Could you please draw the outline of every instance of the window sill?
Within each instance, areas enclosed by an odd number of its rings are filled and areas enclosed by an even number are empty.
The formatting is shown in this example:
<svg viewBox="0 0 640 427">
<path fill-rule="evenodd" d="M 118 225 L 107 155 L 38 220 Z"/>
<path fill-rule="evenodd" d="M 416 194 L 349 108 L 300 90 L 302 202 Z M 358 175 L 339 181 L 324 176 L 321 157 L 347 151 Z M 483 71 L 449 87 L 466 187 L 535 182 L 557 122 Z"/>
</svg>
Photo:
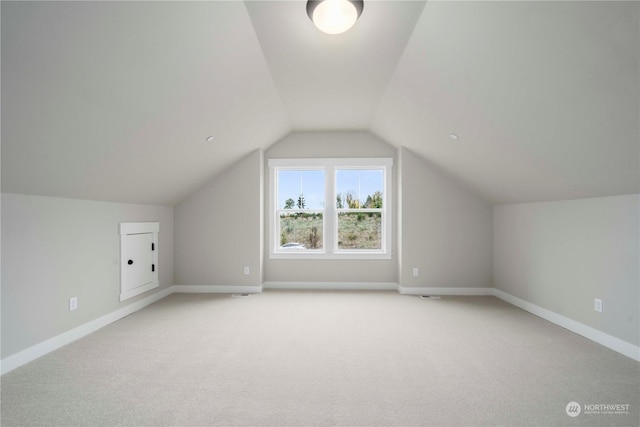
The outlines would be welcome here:
<svg viewBox="0 0 640 427">
<path fill-rule="evenodd" d="M 331 260 L 387 260 L 392 259 L 392 253 L 375 253 L 359 252 L 347 253 L 343 252 L 335 253 L 322 253 L 318 252 L 312 253 L 290 253 L 281 252 L 277 253 L 269 253 L 269 259 L 287 259 L 291 260 L 295 259 L 304 260 L 324 260 L 322 259 Z"/>
</svg>

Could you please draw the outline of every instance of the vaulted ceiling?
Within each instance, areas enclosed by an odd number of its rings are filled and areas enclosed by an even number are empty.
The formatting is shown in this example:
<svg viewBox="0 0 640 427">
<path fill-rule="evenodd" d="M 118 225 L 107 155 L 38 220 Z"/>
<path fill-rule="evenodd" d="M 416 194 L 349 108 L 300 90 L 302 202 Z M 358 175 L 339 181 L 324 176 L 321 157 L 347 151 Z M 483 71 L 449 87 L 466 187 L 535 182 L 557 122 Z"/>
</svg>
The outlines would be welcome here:
<svg viewBox="0 0 640 427">
<path fill-rule="evenodd" d="M 1 2 L 2 192 L 113 201 L 173 205 L 255 148 L 265 149 L 292 131 L 323 130 L 368 130 L 397 147 L 404 146 L 492 203 L 541 201 L 640 193 L 640 3 L 634 2 L 366 1 L 362 16 L 349 32 L 334 37 L 317 31 L 306 15 L 304 0 L 289 1 L 129 2 Z"/>
</svg>

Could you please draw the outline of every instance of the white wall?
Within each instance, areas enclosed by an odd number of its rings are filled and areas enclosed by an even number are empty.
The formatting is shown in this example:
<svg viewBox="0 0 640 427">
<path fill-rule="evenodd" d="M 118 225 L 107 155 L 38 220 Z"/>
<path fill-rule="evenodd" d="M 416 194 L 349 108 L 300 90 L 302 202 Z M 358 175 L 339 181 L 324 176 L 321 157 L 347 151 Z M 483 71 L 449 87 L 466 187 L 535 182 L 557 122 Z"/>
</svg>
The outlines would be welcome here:
<svg viewBox="0 0 640 427">
<path fill-rule="evenodd" d="M 404 287 L 492 287 L 492 207 L 486 201 L 433 167 L 424 159 L 403 148 L 400 152 L 379 138 L 367 132 L 300 132 L 291 134 L 271 147 L 265 154 L 265 158 L 362 157 L 391 157 L 395 159 L 393 170 L 394 203 L 393 216 L 393 258 L 389 260 L 296 260 L 268 259 L 268 248 L 265 248 L 265 282 L 333 282 L 398 283 Z M 419 269 L 419 277 L 412 276 L 413 266 Z M 265 187 L 265 195 L 269 198 L 269 189 Z M 266 232 L 270 224 L 265 224 Z"/>
<path fill-rule="evenodd" d="M 263 284 L 349 283 L 356 284 L 401 284 L 408 287 L 492 287 L 492 208 L 484 200 L 451 179 L 408 150 L 402 150 L 403 164 L 399 163 L 396 149 L 369 132 L 346 131 L 342 132 L 295 132 L 277 142 L 263 154 L 259 151 L 252 153 L 190 196 L 175 208 L 176 250 L 176 285 L 257 286 Z M 306 260 L 268 259 L 268 216 L 264 212 L 264 198 L 269 197 L 267 161 L 272 158 L 324 158 L 355 157 L 391 157 L 396 159 L 393 169 L 394 194 L 392 260 Z M 400 228 L 399 217 L 398 200 L 402 200 L 402 222 Z M 420 268 L 420 277 L 411 276 L 411 267 Z M 250 266 L 251 274 L 245 277 L 242 271 L 244 266 Z"/>
<path fill-rule="evenodd" d="M 175 223 L 176 237 L 175 242 L 176 284 L 190 286 L 260 286 L 262 282 L 261 268 L 262 258 L 262 219 L 263 215 L 262 190 L 263 162 L 261 150 L 256 150 L 235 164 L 203 187 L 192 194 L 175 208 Z M 250 275 L 245 275 L 243 270 L 245 266 L 250 268 Z"/>
<path fill-rule="evenodd" d="M 493 261 L 492 246 L 492 206 L 483 199 L 445 175 L 427 161 L 404 147 L 401 151 L 401 184 L 402 188 L 401 203 L 401 251 L 400 284 L 404 287 L 492 287 L 492 265 Z M 418 268 L 419 276 L 413 276 L 413 267 Z"/>
<path fill-rule="evenodd" d="M 124 204 L 11 194 L 2 193 L 2 228 L 2 282 L 1 287 L 2 359 L 123 307 L 153 293 L 173 285 L 173 207 Z M 120 303 L 120 245 L 119 222 L 156 221 L 160 223 L 158 248 L 160 288 Z M 69 297 L 78 297 L 78 310 L 69 312 Z"/>
<path fill-rule="evenodd" d="M 639 271 L 640 221 L 640 195 L 621 196 L 553 202 L 495 206 L 494 211 L 494 275 L 495 287 L 516 297 L 586 325 L 635 345 L 640 344 L 640 275 Z M 594 312 L 594 297 L 604 300 L 604 312 Z"/>
</svg>

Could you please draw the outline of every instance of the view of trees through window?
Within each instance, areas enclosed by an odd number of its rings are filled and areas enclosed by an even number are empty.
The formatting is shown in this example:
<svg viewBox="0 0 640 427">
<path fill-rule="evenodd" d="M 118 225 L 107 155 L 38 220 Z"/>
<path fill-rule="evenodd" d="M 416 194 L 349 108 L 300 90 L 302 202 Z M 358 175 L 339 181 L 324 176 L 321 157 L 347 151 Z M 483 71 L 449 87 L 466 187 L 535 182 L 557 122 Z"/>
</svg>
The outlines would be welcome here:
<svg viewBox="0 0 640 427">
<path fill-rule="evenodd" d="M 332 228 L 336 234 L 338 250 L 382 250 L 384 169 L 337 169 L 335 175 L 335 188 L 328 194 L 335 194 L 335 208 Z M 323 249 L 326 214 L 325 205 L 326 195 L 324 170 L 279 170 L 277 175 L 279 230 L 280 249 L 290 251 Z"/>
</svg>

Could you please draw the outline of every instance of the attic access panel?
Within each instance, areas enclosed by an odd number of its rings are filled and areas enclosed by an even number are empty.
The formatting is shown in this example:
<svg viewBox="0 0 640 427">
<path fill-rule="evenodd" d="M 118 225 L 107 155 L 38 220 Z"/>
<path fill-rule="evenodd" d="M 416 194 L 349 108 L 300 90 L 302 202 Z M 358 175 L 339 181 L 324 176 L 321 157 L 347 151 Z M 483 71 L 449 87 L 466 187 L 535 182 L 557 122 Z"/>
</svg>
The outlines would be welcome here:
<svg viewBox="0 0 640 427">
<path fill-rule="evenodd" d="M 121 281 L 120 302 L 153 289 L 159 287 L 158 272 L 158 242 L 159 222 L 139 222 L 137 223 L 120 223 L 121 247 Z"/>
</svg>

